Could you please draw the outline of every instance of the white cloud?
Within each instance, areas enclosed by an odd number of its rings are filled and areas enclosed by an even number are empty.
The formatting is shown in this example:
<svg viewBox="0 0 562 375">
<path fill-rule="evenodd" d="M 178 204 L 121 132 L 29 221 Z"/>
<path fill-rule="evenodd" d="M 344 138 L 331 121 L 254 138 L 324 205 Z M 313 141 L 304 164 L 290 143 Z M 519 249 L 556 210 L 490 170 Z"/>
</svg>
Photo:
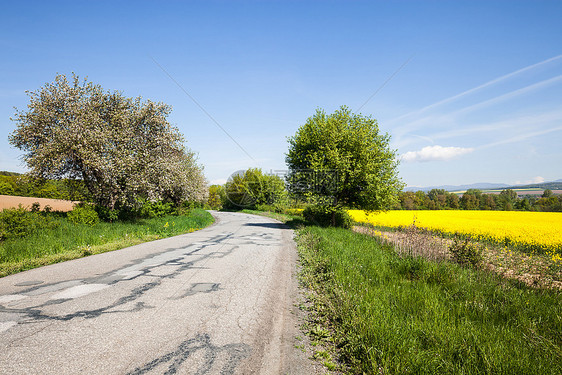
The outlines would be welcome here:
<svg viewBox="0 0 562 375">
<path fill-rule="evenodd" d="M 516 181 L 515 185 L 521 185 L 536 184 L 540 183 L 545 182 L 545 180 L 544 178 L 540 176 L 536 176 L 529 180 L 521 182 L 522 181 Z"/>
<path fill-rule="evenodd" d="M 475 150 L 473 148 L 453 147 L 445 147 L 436 145 L 434 146 L 429 146 L 425 147 L 418 151 L 411 151 L 407 152 L 401 156 L 401 160 L 405 162 L 416 162 L 439 161 L 443 161 L 452 159 L 456 157 L 470 153 Z"/>
</svg>

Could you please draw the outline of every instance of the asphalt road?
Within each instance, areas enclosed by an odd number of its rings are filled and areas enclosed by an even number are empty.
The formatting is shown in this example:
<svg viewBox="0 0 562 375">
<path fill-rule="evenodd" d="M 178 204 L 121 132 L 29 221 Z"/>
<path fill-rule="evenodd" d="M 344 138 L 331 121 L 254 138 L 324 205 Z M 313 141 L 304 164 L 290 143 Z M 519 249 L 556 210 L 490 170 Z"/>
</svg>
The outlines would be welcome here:
<svg viewBox="0 0 562 375">
<path fill-rule="evenodd" d="M 217 223 L 200 231 L 32 270 L 0 279 L 0 374 L 295 374 L 316 373 L 314 366 L 296 346 L 297 319 L 294 306 L 297 290 L 294 272 L 296 257 L 292 231 L 276 221 L 262 217 L 237 213 L 214 213 Z"/>
</svg>

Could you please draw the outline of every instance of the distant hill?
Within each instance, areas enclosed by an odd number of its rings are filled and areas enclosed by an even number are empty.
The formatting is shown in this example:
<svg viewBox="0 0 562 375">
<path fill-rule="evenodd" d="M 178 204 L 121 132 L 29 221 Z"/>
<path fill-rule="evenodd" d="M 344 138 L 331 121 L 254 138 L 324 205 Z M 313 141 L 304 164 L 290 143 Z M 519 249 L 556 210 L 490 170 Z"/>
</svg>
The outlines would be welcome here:
<svg viewBox="0 0 562 375">
<path fill-rule="evenodd" d="M 4 171 L 0 171 L 0 175 L 7 176 L 17 176 L 22 174 L 15 172 Z"/>
<path fill-rule="evenodd" d="M 403 190 L 408 191 L 417 191 L 422 190 L 420 191 L 428 192 L 433 189 L 443 189 L 450 192 L 458 191 L 462 191 L 470 189 L 478 189 L 483 190 L 503 188 L 506 188 L 510 185 L 499 183 L 473 183 L 475 184 L 461 185 L 443 185 L 439 186 L 419 187 L 407 187 Z"/>
<path fill-rule="evenodd" d="M 511 186 L 507 188 L 511 189 L 525 189 L 534 188 L 539 189 L 562 190 L 562 179 L 551 182 L 546 182 L 535 184 L 523 185 Z"/>
<path fill-rule="evenodd" d="M 463 185 L 447 185 L 423 187 L 405 187 L 405 191 L 420 191 L 428 192 L 433 189 L 443 189 L 449 192 L 454 192 L 465 191 L 469 189 L 489 190 L 500 189 L 531 189 L 529 188 L 539 189 L 562 190 L 562 179 L 561 179 L 550 182 L 522 185 L 510 185 L 502 183 L 478 183 Z"/>
</svg>

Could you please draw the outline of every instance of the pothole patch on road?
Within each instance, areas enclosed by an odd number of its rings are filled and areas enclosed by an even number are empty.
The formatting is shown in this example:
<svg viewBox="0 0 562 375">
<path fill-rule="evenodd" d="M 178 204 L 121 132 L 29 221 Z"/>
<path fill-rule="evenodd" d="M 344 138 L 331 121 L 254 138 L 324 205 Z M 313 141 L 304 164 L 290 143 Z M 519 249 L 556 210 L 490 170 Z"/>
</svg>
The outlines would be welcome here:
<svg viewBox="0 0 562 375">
<path fill-rule="evenodd" d="M 208 293 L 218 291 L 220 286 L 220 283 L 194 283 L 191 287 L 183 296 L 184 297 L 189 296 L 200 293 Z"/>
</svg>

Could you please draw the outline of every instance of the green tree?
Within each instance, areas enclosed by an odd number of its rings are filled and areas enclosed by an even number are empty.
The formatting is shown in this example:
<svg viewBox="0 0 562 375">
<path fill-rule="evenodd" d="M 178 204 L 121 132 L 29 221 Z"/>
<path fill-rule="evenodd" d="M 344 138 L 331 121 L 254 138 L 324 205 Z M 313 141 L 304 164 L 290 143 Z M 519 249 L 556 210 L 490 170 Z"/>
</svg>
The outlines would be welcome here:
<svg viewBox="0 0 562 375">
<path fill-rule="evenodd" d="M 183 136 L 166 121 L 172 107 L 164 104 L 125 97 L 119 92 L 106 92 L 99 86 L 80 79 L 75 74 L 70 82 L 65 75 L 58 75 L 55 80 L 34 92 L 28 92 L 30 100 L 26 111 L 18 111 L 13 120 L 17 123 L 17 127 L 10 137 L 10 143 L 26 152 L 24 158 L 33 177 L 54 180 L 67 179 L 83 181 L 95 203 L 111 210 L 118 208 L 137 208 L 142 200 L 168 200 L 176 203 L 186 200 L 205 201 L 207 192 L 206 181 L 193 153 L 183 145 Z"/>
<path fill-rule="evenodd" d="M 491 194 L 483 194 L 481 195 L 480 204 L 480 209 L 485 210 L 494 210 L 496 207 L 496 203 L 495 196 Z"/>
<path fill-rule="evenodd" d="M 225 198 L 225 190 L 223 186 L 221 185 L 211 185 L 209 188 L 208 204 L 211 208 L 212 209 L 218 210 L 218 209 L 222 208 L 222 203 Z"/>
<path fill-rule="evenodd" d="M 250 208 L 254 209 L 261 205 L 277 205 L 282 204 L 286 201 L 287 193 L 285 189 L 284 181 L 278 176 L 265 174 L 258 168 L 251 168 L 245 171 L 240 171 L 233 174 L 224 186 L 224 195 L 223 206 L 230 209 Z"/>
<path fill-rule="evenodd" d="M 531 205 L 529 199 L 525 197 L 521 200 L 519 202 L 517 207 L 522 210 L 528 211 L 531 209 Z"/>
<path fill-rule="evenodd" d="M 549 198 L 554 195 L 553 194 L 552 190 L 548 189 L 545 189 L 543 192 L 542 196 L 540 197 L 545 198 Z"/>
<path fill-rule="evenodd" d="M 560 211 L 562 201 L 557 197 L 553 195 L 545 199 L 544 197 L 539 198 L 536 204 L 539 207 L 540 211 L 546 211 L 544 212 L 553 211 Z"/>
<path fill-rule="evenodd" d="M 414 203 L 416 207 L 416 209 L 421 209 L 419 210 L 427 209 L 429 206 L 429 197 L 422 191 L 420 190 L 415 192 L 415 199 Z"/>
<path fill-rule="evenodd" d="M 436 201 L 438 200 L 438 196 L 441 195 L 445 195 L 447 192 L 443 189 L 433 189 L 429 191 L 428 195 L 431 200 Z"/>
<path fill-rule="evenodd" d="M 407 192 L 400 192 L 399 197 L 401 205 L 401 209 L 408 210 L 412 210 L 416 209 L 415 202 L 415 193 L 410 191 L 405 191 Z"/>
<path fill-rule="evenodd" d="M 517 203 L 518 197 L 517 192 L 511 189 L 505 189 L 500 192 L 500 194 L 498 200 L 500 206 L 501 206 L 502 210 L 512 210 L 515 206 Z"/>
<path fill-rule="evenodd" d="M 463 209 L 468 210 L 476 210 L 479 208 L 480 204 L 480 199 L 482 195 L 482 194 L 481 190 L 475 189 L 468 189 L 463 195 L 460 200 L 460 205 Z"/>
<path fill-rule="evenodd" d="M 290 193 L 303 195 L 310 201 L 335 206 L 340 205 L 375 210 L 386 209 L 397 203 L 398 195 L 403 186 L 397 174 L 398 161 L 395 151 L 389 148 L 390 135 L 381 134 L 376 119 L 352 113 L 347 107 L 343 106 L 332 114 L 328 115 L 320 109 L 297 130 L 296 134 L 288 139 L 289 145 L 286 161 L 289 167 L 288 185 Z"/>
<path fill-rule="evenodd" d="M 443 189 L 433 189 L 429 191 L 428 195 L 429 199 L 433 202 L 433 204 L 429 203 L 433 210 L 434 209 L 443 209 L 447 207 L 447 198 L 448 192 Z"/>
<path fill-rule="evenodd" d="M 459 198 L 457 194 L 450 193 L 447 197 L 447 203 L 450 208 L 454 209 L 458 209 L 459 207 Z"/>
</svg>

